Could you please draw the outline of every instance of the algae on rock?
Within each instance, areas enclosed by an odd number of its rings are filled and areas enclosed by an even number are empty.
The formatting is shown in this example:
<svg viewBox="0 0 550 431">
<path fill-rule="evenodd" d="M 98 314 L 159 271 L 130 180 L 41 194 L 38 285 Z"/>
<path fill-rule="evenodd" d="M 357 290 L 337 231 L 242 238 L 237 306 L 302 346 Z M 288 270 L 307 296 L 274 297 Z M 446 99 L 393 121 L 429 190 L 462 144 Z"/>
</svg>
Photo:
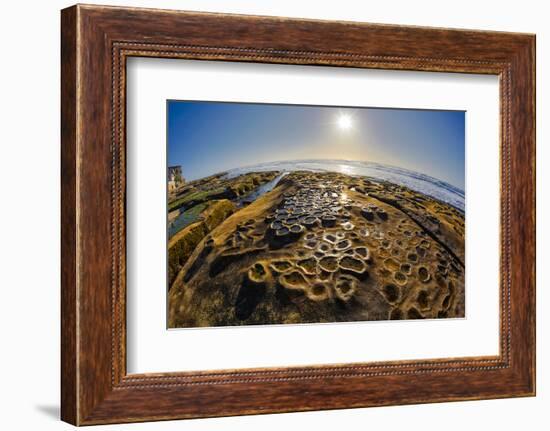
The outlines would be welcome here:
<svg viewBox="0 0 550 431">
<path fill-rule="evenodd" d="M 172 237 L 168 244 L 168 282 L 170 286 L 189 257 L 194 250 L 203 239 L 223 221 L 235 211 L 235 205 L 227 199 L 210 201 L 207 207 L 199 216 L 199 220 L 189 225 Z"/>
</svg>

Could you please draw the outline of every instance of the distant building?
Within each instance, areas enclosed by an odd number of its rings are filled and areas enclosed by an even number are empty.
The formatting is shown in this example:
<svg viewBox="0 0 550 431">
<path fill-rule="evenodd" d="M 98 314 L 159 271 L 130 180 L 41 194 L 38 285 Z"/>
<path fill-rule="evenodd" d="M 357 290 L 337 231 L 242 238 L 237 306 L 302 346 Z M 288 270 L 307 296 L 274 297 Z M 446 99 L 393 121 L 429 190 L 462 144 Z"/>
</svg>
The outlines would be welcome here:
<svg viewBox="0 0 550 431">
<path fill-rule="evenodd" d="M 172 191 L 185 183 L 185 180 L 182 174 L 182 169 L 180 165 L 176 166 L 168 166 L 168 191 Z"/>
</svg>

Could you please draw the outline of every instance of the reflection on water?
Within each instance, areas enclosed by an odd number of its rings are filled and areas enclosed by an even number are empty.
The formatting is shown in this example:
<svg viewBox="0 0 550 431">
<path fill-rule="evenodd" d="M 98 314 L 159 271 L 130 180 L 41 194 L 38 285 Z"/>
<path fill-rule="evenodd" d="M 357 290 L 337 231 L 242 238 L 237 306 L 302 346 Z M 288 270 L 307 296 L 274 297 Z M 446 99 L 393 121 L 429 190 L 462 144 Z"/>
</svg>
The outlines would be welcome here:
<svg viewBox="0 0 550 431">
<path fill-rule="evenodd" d="M 200 214 L 207 208 L 208 204 L 206 203 L 200 203 L 182 212 L 173 219 L 168 221 L 168 237 L 170 238 L 183 229 L 196 221 L 200 219 Z M 290 172 L 283 172 L 272 180 L 266 183 L 261 185 L 247 195 L 234 201 L 237 206 L 240 207 L 252 203 L 261 196 L 275 188 L 281 179 Z"/>
<path fill-rule="evenodd" d="M 270 191 L 277 186 L 281 179 L 289 173 L 288 171 L 285 171 L 272 180 L 258 187 L 253 191 L 247 195 L 237 201 L 237 205 L 240 206 L 252 203 L 261 196 L 266 193 Z"/>
<path fill-rule="evenodd" d="M 207 206 L 204 202 L 203 204 L 199 204 L 181 213 L 174 219 L 168 222 L 168 237 L 170 238 L 182 229 L 198 220 L 200 214 Z"/>
<path fill-rule="evenodd" d="M 400 168 L 370 162 L 333 160 L 299 160 L 297 161 L 289 161 L 273 162 L 238 168 L 227 171 L 226 178 L 233 178 L 251 172 L 277 171 L 282 172 L 276 178 L 258 187 L 247 195 L 234 201 L 238 207 L 244 206 L 253 202 L 261 196 L 275 188 L 282 178 L 292 171 L 337 172 L 353 176 L 364 176 L 379 180 L 387 181 L 404 186 L 447 203 L 464 212 L 465 208 L 465 196 L 464 191 L 441 180 L 419 173 Z M 201 212 L 206 208 L 206 204 L 200 204 L 183 212 L 168 223 L 168 236 L 171 237 L 185 227 L 198 220 Z"/>
<path fill-rule="evenodd" d="M 266 163 L 229 170 L 227 174 L 230 178 L 249 172 L 274 171 L 290 172 L 300 170 L 318 172 L 337 172 L 349 175 L 365 176 L 380 180 L 387 181 L 404 186 L 452 205 L 464 213 L 465 206 L 465 196 L 464 191 L 450 184 L 427 175 L 401 168 L 371 162 L 359 161 L 327 160 L 299 160 L 295 161 L 283 161 Z"/>
<path fill-rule="evenodd" d="M 340 164 L 338 168 L 340 168 L 337 170 L 341 173 L 348 175 L 353 175 L 354 173 L 352 167 L 348 165 L 344 164 Z"/>
</svg>

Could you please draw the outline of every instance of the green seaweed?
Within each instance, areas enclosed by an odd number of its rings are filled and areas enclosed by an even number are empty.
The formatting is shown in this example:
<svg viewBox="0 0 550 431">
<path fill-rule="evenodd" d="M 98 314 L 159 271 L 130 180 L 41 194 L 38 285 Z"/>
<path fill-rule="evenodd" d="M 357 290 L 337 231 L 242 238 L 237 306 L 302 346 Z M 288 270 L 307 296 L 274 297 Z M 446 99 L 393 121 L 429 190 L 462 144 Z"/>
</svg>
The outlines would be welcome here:
<svg viewBox="0 0 550 431">
<path fill-rule="evenodd" d="M 182 213 L 174 220 L 171 232 L 174 232 L 169 236 L 173 236 L 187 226 L 199 219 L 201 213 L 208 207 L 208 203 L 204 202 L 194 206 L 187 210 Z"/>
<path fill-rule="evenodd" d="M 168 203 L 168 211 L 171 211 L 194 202 L 196 204 L 202 203 L 208 200 L 213 196 L 217 195 L 221 195 L 225 190 L 225 188 L 221 187 L 213 189 L 209 190 L 199 190 L 193 189 L 183 196 L 173 201 Z"/>
</svg>

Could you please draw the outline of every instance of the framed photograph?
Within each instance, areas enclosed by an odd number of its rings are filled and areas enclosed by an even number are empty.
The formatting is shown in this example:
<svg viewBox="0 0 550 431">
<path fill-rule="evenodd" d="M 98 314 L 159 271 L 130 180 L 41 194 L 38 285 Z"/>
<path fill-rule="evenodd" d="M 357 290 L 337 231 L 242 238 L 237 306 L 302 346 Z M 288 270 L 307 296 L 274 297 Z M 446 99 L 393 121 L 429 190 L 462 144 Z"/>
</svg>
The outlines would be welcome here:
<svg viewBox="0 0 550 431">
<path fill-rule="evenodd" d="M 81 425 L 527 396 L 535 393 L 535 35 L 80 5 L 62 10 L 62 190 L 62 420 Z"/>
</svg>

